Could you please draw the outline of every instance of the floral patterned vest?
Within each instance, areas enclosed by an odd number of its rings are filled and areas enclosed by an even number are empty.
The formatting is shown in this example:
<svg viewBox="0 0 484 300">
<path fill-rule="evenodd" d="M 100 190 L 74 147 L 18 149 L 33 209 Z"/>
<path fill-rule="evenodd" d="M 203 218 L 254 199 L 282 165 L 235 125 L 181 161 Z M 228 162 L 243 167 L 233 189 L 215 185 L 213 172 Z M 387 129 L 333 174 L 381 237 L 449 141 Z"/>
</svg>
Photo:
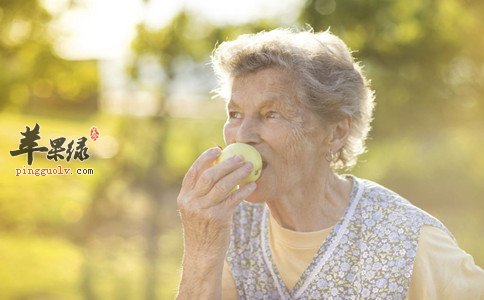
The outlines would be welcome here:
<svg viewBox="0 0 484 300">
<path fill-rule="evenodd" d="M 348 206 L 342 218 L 334 227 L 292 290 L 286 287 L 274 263 L 270 250 L 268 233 L 269 213 L 266 205 L 242 202 L 234 215 L 231 241 L 227 254 L 227 261 L 231 268 L 240 299 L 405 299 L 412 274 L 420 228 L 424 225 L 431 225 L 442 229 L 452 236 L 444 226 L 436 219 L 420 209 L 414 206 L 397 194 L 373 182 L 348 175 L 353 181 L 353 188 Z"/>
</svg>

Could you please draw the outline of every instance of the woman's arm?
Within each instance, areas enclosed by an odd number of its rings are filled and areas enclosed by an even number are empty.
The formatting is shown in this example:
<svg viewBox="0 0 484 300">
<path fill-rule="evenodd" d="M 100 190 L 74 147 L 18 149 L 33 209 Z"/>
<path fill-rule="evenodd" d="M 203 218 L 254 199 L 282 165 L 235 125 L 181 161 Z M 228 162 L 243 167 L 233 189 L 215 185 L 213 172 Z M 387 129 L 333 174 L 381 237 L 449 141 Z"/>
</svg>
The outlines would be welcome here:
<svg viewBox="0 0 484 300">
<path fill-rule="evenodd" d="M 224 260 L 224 263 L 222 277 L 222 299 L 225 300 L 237 300 L 239 299 L 235 281 L 232 272 L 230 265 L 228 264 L 226 260 Z"/>
<path fill-rule="evenodd" d="M 224 258 L 218 260 L 210 261 L 203 258 L 198 258 L 194 255 L 188 255 L 183 257 L 182 270 L 182 276 L 179 288 L 179 293 L 176 299 L 221 299 L 222 275 Z"/>
<path fill-rule="evenodd" d="M 484 271 L 478 266 L 474 262 L 473 258 L 459 247 L 450 236 L 441 229 L 430 226 L 424 226 L 421 230 L 414 266 L 413 274 L 407 299 L 409 300 L 418 299 L 484 299 Z"/>
<path fill-rule="evenodd" d="M 244 186 L 233 192 L 231 191 L 252 171 L 252 165 L 243 161 L 242 157 L 237 156 L 215 165 L 212 164 L 220 154 L 220 148 L 213 148 L 204 152 L 194 163 L 185 176 L 177 202 L 183 229 L 184 251 L 182 266 L 182 276 L 179 288 L 177 299 L 221 299 L 222 274 L 224 259 L 230 240 L 231 223 L 233 214 L 238 204 L 255 190 L 257 184 L 253 183 Z"/>
</svg>

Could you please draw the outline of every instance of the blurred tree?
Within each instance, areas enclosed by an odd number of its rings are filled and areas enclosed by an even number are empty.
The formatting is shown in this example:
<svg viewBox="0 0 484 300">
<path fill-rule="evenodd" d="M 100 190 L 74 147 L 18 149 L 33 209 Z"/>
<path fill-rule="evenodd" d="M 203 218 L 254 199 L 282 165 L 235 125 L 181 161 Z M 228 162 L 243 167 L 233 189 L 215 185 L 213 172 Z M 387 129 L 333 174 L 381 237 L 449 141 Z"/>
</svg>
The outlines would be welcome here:
<svg viewBox="0 0 484 300">
<path fill-rule="evenodd" d="M 137 35 L 133 43 L 133 48 L 136 54 L 135 60 L 132 65 L 131 71 L 134 78 L 137 77 L 137 69 L 140 60 L 144 55 L 155 56 L 167 76 L 166 84 L 176 76 L 177 65 L 184 60 L 189 60 L 200 63 L 208 60 L 210 54 L 216 44 L 236 37 L 241 34 L 248 33 L 253 33 L 270 28 L 276 27 L 277 23 L 272 20 L 259 20 L 251 23 L 232 25 L 225 25 L 217 26 L 208 21 L 197 16 L 196 13 L 188 11 L 180 11 L 168 25 L 160 29 L 151 29 L 144 24 L 139 25 L 137 31 Z"/>
<path fill-rule="evenodd" d="M 482 3 L 478 1 L 445 0 L 441 1 L 420 1 L 416 0 L 402 1 L 308 0 L 299 17 L 300 23 L 309 23 L 316 31 L 330 29 L 347 42 L 351 48 L 357 51 L 355 55 L 362 60 L 377 92 L 377 102 L 383 104 L 376 111 L 375 134 L 399 134 L 403 125 L 414 134 L 418 133 L 427 134 L 426 129 L 453 126 L 461 122 L 480 121 L 477 117 L 482 115 L 484 108 L 482 97 L 484 93 L 484 73 L 483 69 L 484 37 L 480 32 L 484 25 L 484 11 Z"/>
<path fill-rule="evenodd" d="M 9 107 L 14 110 L 35 112 L 74 108 L 76 112 L 83 111 L 91 112 L 97 108 L 98 79 L 97 72 L 97 65 L 95 61 L 68 61 L 59 57 L 53 49 L 54 37 L 48 27 L 52 17 L 49 12 L 36 0 L 19 1 L 7 0 L 1 0 L 0 6 L 0 110 Z"/>
</svg>

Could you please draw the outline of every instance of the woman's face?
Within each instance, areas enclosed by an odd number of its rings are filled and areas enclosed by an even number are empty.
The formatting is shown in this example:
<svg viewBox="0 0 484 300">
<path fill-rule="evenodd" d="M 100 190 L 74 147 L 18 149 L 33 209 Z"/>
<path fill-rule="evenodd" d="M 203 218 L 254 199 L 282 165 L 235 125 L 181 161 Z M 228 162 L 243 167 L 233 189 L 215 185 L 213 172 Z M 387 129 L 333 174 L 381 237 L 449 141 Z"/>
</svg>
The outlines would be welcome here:
<svg viewBox="0 0 484 300">
<path fill-rule="evenodd" d="M 311 187 L 311 184 L 316 184 L 322 173 L 329 170 L 329 165 L 324 158 L 329 149 L 328 138 L 329 134 L 315 114 L 305 107 L 298 98 L 295 81 L 289 73 L 283 70 L 274 68 L 268 68 L 243 76 L 234 78 L 232 83 L 231 98 L 227 104 L 228 118 L 224 126 L 224 137 L 226 144 L 238 142 L 253 145 L 261 154 L 263 162 L 263 167 L 256 191 L 246 200 L 253 202 L 273 201 L 292 192 Z"/>
</svg>

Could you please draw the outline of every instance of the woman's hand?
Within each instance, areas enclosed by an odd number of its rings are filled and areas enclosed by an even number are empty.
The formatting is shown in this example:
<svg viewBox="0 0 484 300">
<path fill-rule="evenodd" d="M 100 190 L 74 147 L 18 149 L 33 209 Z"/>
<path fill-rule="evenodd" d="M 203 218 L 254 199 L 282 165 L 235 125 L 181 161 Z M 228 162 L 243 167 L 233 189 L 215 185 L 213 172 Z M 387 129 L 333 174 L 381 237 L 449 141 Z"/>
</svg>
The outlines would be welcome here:
<svg viewBox="0 0 484 300">
<path fill-rule="evenodd" d="M 221 291 L 223 263 L 230 240 L 230 230 L 233 213 L 238 204 L 255 190 L 257 184 L 251 183 L 241 187 L 237 190 L 233 189 L 252 171 L 252 164 L 244 161 L 241 156 L 236 156 L 214 165 L 221 151 L 219 148 L 211 148 L 200 155 L 190 168 L 185 176 L 177 201 L 183 228 L 184 249 L 182 278 L 179 290 L 178 299 L 220 299 Z"/>
<path fill-rule="evenodd" d="M 253 167 L 250 162 L 244 162 L 242 156 L 235 156 L 218 164 L 214 165 L 214 161 L 219 157 L 221 151 L 219 148 L 211 148 L 200 155 L 190 168 L 183 181 L 180 193 L 177 200 L 183 227 L 185 253 L 204 254 L 208 252 L 211 257 L 224 256 L 229 243 L 230 227 L 233 213 L 238 204 L 255 190 L 256 183 L 248 184 L 233 192 L 234 188 L 249 174 Z"/>
<path fill-rule="evenodd" d="M 255 190 L 257 184 L 253 183 L 245 185 L 234 191 L 234 187 L 238 185 L 252 170 L 252 163 L 244 162 L 242 157 L 236 156 L 215 165 L 213 164 L 222 151 L 218 148 L 211 148 L 203 153 L 193 164 L 185 176 L 177 201 L 184 233 L 184 246 L 183 269 L 179 292 L 178 299 L 203 299 L 216 299 L 220 297 L 221 287 L 221 275 L 225 256 L 230 240 L 231 221 L 234 211 L 238 204 Z"/>
</svg>

